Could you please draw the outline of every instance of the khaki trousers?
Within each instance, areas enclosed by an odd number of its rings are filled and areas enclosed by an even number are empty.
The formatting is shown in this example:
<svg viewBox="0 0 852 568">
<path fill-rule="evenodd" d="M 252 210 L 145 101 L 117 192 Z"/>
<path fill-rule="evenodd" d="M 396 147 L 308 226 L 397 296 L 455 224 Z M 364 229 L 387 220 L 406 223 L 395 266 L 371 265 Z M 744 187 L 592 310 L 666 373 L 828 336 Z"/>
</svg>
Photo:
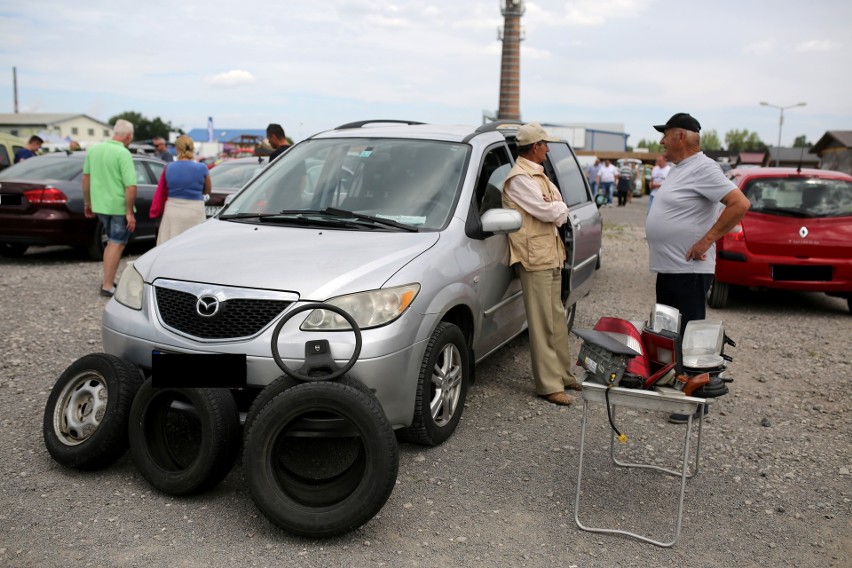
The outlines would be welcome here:
<svg viewBox="0 0 852 568">
<path fill-rule="evenodd" d="M 565 386 L 575 384 L 576 380 L 570 370 L 574 363 L 570 352 L 568 332 L 564 309 L 561 299 L 561 270 L 557 268 L 538 271 L 527 271 L 520 263 L 516 265 L 521 284 L 529 331 L 532 373 L 537 394 L 546 395 L 563 391 Z"/>
</svg>

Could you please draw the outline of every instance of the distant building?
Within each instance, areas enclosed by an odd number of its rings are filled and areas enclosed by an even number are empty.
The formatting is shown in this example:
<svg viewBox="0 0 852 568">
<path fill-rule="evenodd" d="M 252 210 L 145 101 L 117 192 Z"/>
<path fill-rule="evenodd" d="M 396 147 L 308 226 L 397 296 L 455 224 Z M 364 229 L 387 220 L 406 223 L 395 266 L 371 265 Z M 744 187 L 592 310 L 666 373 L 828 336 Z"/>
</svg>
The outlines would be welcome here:
<svg viewBox="0 0 852 568">
<path fill-rule="evenodd" d="M 820 139 L 810 150 L 810 153 L 815 154 L 820 158 L 820 168 L 845 172 L 852 175 L 852 131 L 827 131 Z"/>
<path fill-rule="evenodd" d="M 552 134 L 567 140 L 576 151 L 593 152 L 625 152 L 627 147 L 627 140 L 629 134 L 624 133 L 624 125 L 619 123 L 572 123 L 566 124 L 542 123 L 546 130 Z"/>
<path fill-rule="evenodd" d="M 112 136 L 112 127 L 108 124 L 95 119 L 84 114 L 62 113 L 0 113 L 0 131 L 23 138 L 28 138 L 32 135 L 38 135 L 47 143 L 54 143 L 67 142 L 74 140 L 86 145 L 107 140 Z"/>
<path fill-rule="evenodd" d="M 792 167 L 815 168 L 819 168 L 819 157 L 810 153 L 810 148 L 806 147 L 796 147 L 792 148 L 780 147 L 769 147 L 766 153 L 762 165 L 774 167 L 777 160 L 779 167 Z"/>
</svg>

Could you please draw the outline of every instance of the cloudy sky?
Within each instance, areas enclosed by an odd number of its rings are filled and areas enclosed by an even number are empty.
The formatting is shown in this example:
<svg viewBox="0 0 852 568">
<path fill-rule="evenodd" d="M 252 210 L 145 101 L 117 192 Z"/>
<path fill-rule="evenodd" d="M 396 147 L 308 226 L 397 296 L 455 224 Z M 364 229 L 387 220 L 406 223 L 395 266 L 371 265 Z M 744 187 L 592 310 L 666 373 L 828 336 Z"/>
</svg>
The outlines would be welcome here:
<svg viewBox="0 0 852 568">
<path fill-rule="evenodd" d="M 268 122 L 280 122 L 295 141 L 345 122 L 370 118 L 396 118 L 438 123 L 481 124 L 483 113 L 497 110 L 500 69 L 500 0 L 319 0 L 309 1 L 202 0 L 129 2 L 122 0 L 43 0 L 0 4 L 0 112 L 14 111 L 13 67 L 17 68 L 19 112 L 81 112 L 103 121 L 122 111 L 137 111 L 149 118 L 159 117 L 185 130 L 203 128 L 211 115 L 217 128 L 264 128 Z M 848 64 L 852 50 L 852 3 L 847 0 L 719 0 L 712 2 L 689 0 L 527 0 L 521 56 L 521 111 L 523 120 L 556 123 L 623 123 L 631 145 L 659 136 L 649 125 L 666 121 L 676 111 L 689 111 L 724 141 L 724 134 L 733 129 L 753 131 L 767 144 L 777 144 L 780 110 L 758 105 L 761 100 L 782 107 L 806 101 L 807 105 L 785 111 L 782 146 L 801 134 L 814 143 L 828 130 L 852 130 L 852 77 Z"/>
</svg>

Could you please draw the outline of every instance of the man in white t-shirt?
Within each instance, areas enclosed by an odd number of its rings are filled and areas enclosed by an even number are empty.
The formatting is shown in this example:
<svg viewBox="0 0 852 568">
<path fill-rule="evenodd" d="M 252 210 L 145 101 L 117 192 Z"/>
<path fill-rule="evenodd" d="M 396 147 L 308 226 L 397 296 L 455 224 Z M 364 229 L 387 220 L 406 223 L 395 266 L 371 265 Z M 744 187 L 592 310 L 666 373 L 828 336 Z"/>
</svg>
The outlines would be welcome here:
<svg viewBox="0 0 852 568">
<path fill-rule="evenodd" d="M 662 184 L 671 169 L 664 154 L 657 158 L 656 163 L 651 173 L 650 190 L 650 194 L 648 206 L 650 208 L 657 191 Z"/>
<path fill-rule="evenodd" d="M 615 180 L 618 175 L 618 170 L 615 165 L 612 164 L 609 159 L 605 159 L 604 164 L 600 167 L 598 175 L 598 192 L 607 196 L 609 208 L 613 206 L 613 197 Z"/>
</svg>

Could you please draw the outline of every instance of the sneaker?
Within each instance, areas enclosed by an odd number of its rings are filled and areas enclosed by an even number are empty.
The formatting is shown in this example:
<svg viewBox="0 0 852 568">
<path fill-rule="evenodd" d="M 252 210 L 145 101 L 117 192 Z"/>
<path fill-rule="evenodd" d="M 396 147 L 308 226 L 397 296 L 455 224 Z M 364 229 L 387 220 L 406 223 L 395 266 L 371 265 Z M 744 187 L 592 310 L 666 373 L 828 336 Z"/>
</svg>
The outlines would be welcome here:
<svg viewBox="0 0 852 568">
<path fill-rule="evenodd" d="M 689 419 L 689 415 L 681 414 L 671 414 L 668 419 L 669 422 L 675 424 L 686 424 Z M 705 417 L 709 411 L 709 407 L 705 404 L 703 413 Z M 696 419 L 699 418 L 699 410 L 697 410 L 692 417 Z"/>
<path fill-rule="evenodd" d="M 108 290 L 101 288 L 100 291 L 100 296 L 109 298 L 114 296 L 115 288 Z"/>
</svg>

